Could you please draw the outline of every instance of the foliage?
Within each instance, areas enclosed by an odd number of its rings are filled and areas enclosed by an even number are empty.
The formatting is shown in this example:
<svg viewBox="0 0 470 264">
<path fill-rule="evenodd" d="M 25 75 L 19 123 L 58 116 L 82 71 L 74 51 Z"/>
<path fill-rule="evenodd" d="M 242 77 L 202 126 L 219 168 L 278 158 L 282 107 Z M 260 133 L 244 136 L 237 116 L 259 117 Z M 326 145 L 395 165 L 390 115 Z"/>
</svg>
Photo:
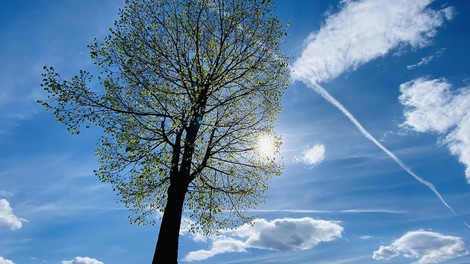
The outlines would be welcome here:
<svg viewBox="0 0 470 264">
<path fill-rule="evenodd" d="M 246 222 L 244 211 L 254 207 L 262 201 L 267 179 L 280 173 L 283 165 L 274 157 L 260 157 L 253 148 L 258 137 L 264 134 L 274 134 L 273 130 L 280 107 L 280 99 L 288 81 L 287 64 L 278 47 L 286 29 L 272 15 L 272 1 L 260 0 L 128 0 L 124 9 L 120 11 L 120 17 L 103 42 L 96 41 L 89 46 L 92 59 L 101 70 L 98 79 L 100 85 L 93 86 L 93 76 L 84 70 L 69 80 L 63 80 L 53 67 L 45 68 L 43 85 L 50 98 L 42 104 L 53 111 L 59 121 L 65 124 L 72 133 L 78 134 L 83 126 L 96 125 L 104 129 L 104 135 L 99 141 L 97 152 L 101 166 L 95 173 L 104 182 L 110 182 L 125 204 L 132 212 L 131 221 L 141 224 L 154 223 L 156 211 L 163 211 L 166 203 L 168 186 L 174 180 L 181 180 L 188 184 L 184 210 L 205 232 Z M 280 140 L 277 136 L 277 148 Z"/>
</svg>

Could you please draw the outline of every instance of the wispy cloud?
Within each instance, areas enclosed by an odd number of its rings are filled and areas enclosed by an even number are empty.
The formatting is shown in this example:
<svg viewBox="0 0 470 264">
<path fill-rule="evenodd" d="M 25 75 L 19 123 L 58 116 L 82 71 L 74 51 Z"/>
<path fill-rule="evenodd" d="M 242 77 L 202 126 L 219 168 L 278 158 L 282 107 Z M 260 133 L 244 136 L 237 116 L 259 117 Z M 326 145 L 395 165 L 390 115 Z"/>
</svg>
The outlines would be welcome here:
<svg viewBox="0 0 470 264">
<path fill-rule="evenodd" d="M 445 48 L 444 48 L 437 50 L 433 55 L 427 56 L 422 58 L 418 63 L 406 66 L 409 70 L 420 67 L 426 65 L 430 62 L 435 58 L 442 56 L 445 50 Z"/>
<path fill-rule="evenodd" d="M 28 88 L 32 86 L 38 86 L 38 84 L 33 82 L 31 77 L 24 77 L 27 76 L 36 76 L 40 77 L 40 73 L 32 71 L 24 74 L 21 76 L 16 71 L 10 74 L 8 73 L 15 70 L 9 68 L 0 73 L 0 77 L 3 81 L 2 86 L 2 91 L 0 91 L 0 111 L 2 111 L 2 115 L 0 117 L 0 133 L 7 133 L 9 129 L 15 126 L 22 121 L 30 119 L 37 113 L 38 107 L 36 101 L 39 97 L 40 93 L 36 89 L 31 91 Z"/>
<path fill-rule="evenodd" d="M 421 183 L 429 188 L 454 215 L 454 209 L 449 206 L 433 184 L 418 176 L 394 154 L 384 146 L 362 126 L 360 122 L 337 100 L 325 89 L 319 83 L 329 81 L 344 72 L 358 67 L 393 50 L 407 45 L 413 47 L 423 47 L 429 44 L 436 33 L 436 29 L 444 24 L 445 20 L 453 17 L 453 8 L 449 7 L 439 10 L 434 10 L 429 7 L 431 0 L 410 1 L 406 0 L 388 1 L 365 0 L 361 1 L 344 1 L 344 6 L 340 12 L 329 16 L 324 25 L 317 33 L 313 33 L 306 41 L 306 46 L 299 59 L 294 62 L 291 74 L 294 79 L 303 81 L 344 114 L 357 128 L 363 135 L 382 150 L 406 172 Z"/>
<path fill-rule="evenodd" d="M 308 165 L 315 165 L 320 163 L 324 160 L 325 152 L 325 146 L 321 144 L 315 144 L 315 145 L 311 147 L 306 149 L 302 154 L 302 156 L 295 156 L 294 159 L 295 162 L 302 162 Z"/>
<path fill-rule="evenodd" d="M 212 247 L 208 250 L 200 250 L 191 252 L 183 259 L 186 261 L 199 261 L 207 259 L 219 254 L 234 252 L 244 252 L 248 249 L 252 248 L 268 250 L 283 251 L 307 250 L 322 242 L 332 241 L 342 237 L 343 229 L 338 223 L 333 221 L 317 220 L 306 217 L 304 218 L 283 218 L 270 221 L 263 219 L 257 219 L 251 224 L 245 224 L 233 230 L 223 230 L 221 236 L 212 238 Z"/>
<path fill-rule="evenodd" d="M 31 156 L 13 157 L 3 160 L 3 169 L 0 173 L 0 177 L 7 188 L 14 190 L 15 197 L 18 202 L 14 204 L 15 213 L 31 221 L 37 221 L 47 219 L 54 219 L 58 217 L 66 217 L 71 219 L 76 215 L 81 215 L 83 218 L 83 212 L 92 210 L 105 212 L 113 210 L 125 210 L 124 206 L 115 205 L 115 198 L 112 193 L 107 191 L 110 187 L 105 184 L 100 182 L 92 173 L 95 164 L 93 160 L 78 158 L 72 159 L 72 156 L 68 154 L 55 154 L 51 155 L 37 155 Z M 26 185 L 16 180 L 20 177 L 24 177 L 29 179 Z M 28 199 L 23 199 L 26 194 Z M 22 164 L 25 166 L 19 166 L 16 164 Z M 99 195 L 90 195 L 94 193 Z"/>
<path fill-rule="evenodd" d="M 16 216 L 13 212 L 13 210 L 11 207 L 9 202 L 5 199 L 0 199 L 0 225 L 2 224 L 7 226 L 11 229 L 14 230 L 22 228 L 22 223 L 26 220 Z"/>
<path fill-rule="evenodd" d="M 0 190 L 0 197 L 9 197 L 13 196 L 13 193 L 5 191 Z"/>
<path fill-rule="evenodd" d="M 407 213 L 409 212 L 401 210 L 383 209 L 355 209 L 333 210 L 323 210 L 301 209 L 256 209 L 254 210 L 250 210 L 250 212 L 261 213 L 303 213 L 301 214 L 310 213 L 323 213 L 330 214 L 328 213 L 335 214 L 352 214 L 373 213 L 397 214 L 402 214 Z"/>
<path fill-rule="evenodd" d="M 453 259 L 462 256 L 468 255 L 468 251 L 461 237 L 447 236 L 439 233 L 428 231 L 419 230 L 408 232 L 400 238 L 396 240 L 389 246 L 381 246 L 378 250 L 373 252 L 372 258 L 376 260 L 388 260 L 402 254 L 408 258 L 418 258 L 418 261 L 412 263 L 421 264 L 439 263 Z"/>
<path fill-rule="evenodd" d="M 81 257 L 77 256 L 72 260 L 66 260 L 62 261 L 62 264 L 104 264 L 103 262 L 93 258 L 87 257 Z"/>
<path fill-rule="evenodd" d="M 437 28 L 443 25 L 446 19 L 452 19 L 453 13 L 451 6 L 441 10 L 435 10 L 428 7 L 432 0 L 419 0 L 415 1 L 403 0 L 388 1 L 364 0 L 362 1 L 343 1 L 344 5 L 341 11 L 328 17 L 323 27 L 317 32 L 312 33 L 306 41 L 306 45 L 300 58 L 294 63 L 292 75 L 296 79 L 312 81 L 318 83 L 331 80 L 347 70 L 354 69 L 376 58 L 384 55 L 395 49 L 408 45 L 412 47 L 422 47 L 428 45 L 435 34 Z"/>
<path fill-rule="evenodd" d="M 470 99 L 470 87 L 461 88 L 456 91 L 451 91 L 452 85 L 443 79 L 435 79 L 431 80 L 424 78 L 420 78 L 409 82 L 403 83 L 400 87 L 401 94 L 399 98 L 401 104 L 405 107 L 404 112 L 405 120 L 403 126 L 417 132 L 433 132 L 438 133 L 443 136 L 441 142 L 447 145 L 451 153 L 459 157 L 459 161 L 466 166 L 466 173 L 467 182 L 470 183 Z"/>
<path fill-rule="evenodd" d="M 9 260 L 4 258 L 0 256 L 0 264 L 16 264 L 11 260 Z"/>
</svg>

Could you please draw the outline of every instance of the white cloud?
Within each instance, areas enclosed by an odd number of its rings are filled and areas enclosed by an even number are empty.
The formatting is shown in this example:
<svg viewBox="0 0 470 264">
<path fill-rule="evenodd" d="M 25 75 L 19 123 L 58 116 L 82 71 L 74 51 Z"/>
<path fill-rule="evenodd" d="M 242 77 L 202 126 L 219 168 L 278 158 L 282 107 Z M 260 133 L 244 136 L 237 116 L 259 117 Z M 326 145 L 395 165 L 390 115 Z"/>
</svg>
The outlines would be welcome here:
<svg viewBox="0 0 470 264">
<path fill-rule="evenodd" d="M 393 246 L 380 246 L 378 250 L 373 252 L 373 254 L 372 258 L 376 260 L 388 260 L 399 255 L 401 253 Z"/>
<path fill-rule="evenodd" d="M 292 68 L 292 78 L 317 83 L 328 81 L 348 70 L 354 69 L 371 60 L 386 54 L 391 50 L 408 45 L 412 47 L 422 47 L 428 45 L 431 39 L 436 33 L 436 28 L 442 26 L 446 19 L 451 20 L 454 12 L 451 6 L 441 10 L 434 10 L 428 7 L 432 0 L 418 0 L 414 1 L 404 0 L 385 1 L 377 0 L 364 0 L 360 1 L 343 1 L 344 6 L 340 12 L 329 16 L 324 25 L 318 32 L 313 33 L 306 41 L 306 46 L 301 56 L 294 64 Z"/>
<path fill-rule="evenodd" d="M 81 257 L 77 256 L 72 260 L 66 260 L 62 261 L 62 264 L 104 264 L 104 263 L 100 261 L 93 258 L 85 257 Z"/>
<path fill-rule="evenodd" d="M 19 218 L 13 213 L 13 209 L 11 207 L 9 203 L 6 199 L 0 199 L 0 225 L 4 224 L 11 228 L 10 229 L 14 230 L 19 229 L 22 227 L 22 222 L 26 220 L 25 219 Z"/>
<path fill-rule="evenodd" d="M 0 256 L 0 264 L 16 264 L 12 261 L 7 259 L 4 259 L 4 258 Z"/>
<path fill-rule="evenodd" d="M 445 48 L 444 48 L 437 50 L 433 55 L 427 56 L 422 58 L 419 62 L 415 64 L 405 66 L 409 69 L 409 70 L 426 65 L 435 58 L 442 56 L 442 55 L 445 50 Z"/>
<path fill-rule="evenodd" d="M 221 236 L 212 238 L 212 245 L 210 250 L 200 250 L 191 252 L 183 259 L 186 261 L 200 261 L 214 256 L 218 254 L 234 252 L 244 252 L 250 248 L 281 251 L 286 251 L 307 250 L 322 242 L 332 241 L 342 236 L 343 228 L 337 222 L 321 220 L 317 220 L 306 217 L 304 218 L 287 218 L 277 219 L 270 221 L 263 219 L 257 219 L 251 224 L 245 224 L 233 230 L 227 230 L 221 231 Z"/>
<path fill-rule="evenodd" d="M 423 57 L 418 63 L 410 65 L 407 65 L 407 69 L 411 69 L 410 70 L 421 66 L 426 65 L 432 60 L 434 59 L 434 55 L 430 55 L 430 56 Z"/>
<path fill-rule="evenodd" d="M 404 112 L 405 120 L 402 125 L 417 132 L 433 132 L 438 133 L 443 136 L 441 142 L 447 145 L 451 153 L 459 157 L 459 161 L 466 166 L 466 174 L 467 182 L 470 184 L 470 87 L 461 88 L 456 91 L 451 91 L 451 84 L 443 79 L 437 79 L 429 80 L 424 78 L 420 78 L 400 85 L 401 94 L 399 98 L 401 104 L 405 106 Z"/>
<path fill-rule="evenodd" d="M 376 213 L 399 214 L 403 214 L 408 212 L 406 211 L 401 210 L 383 209 L 354 209 L 332 210 L 324 210 L 302 209 L 255 209 L 253 210 L 248 210 L 251 212 L 260 213 L 258 212 L 265 213 L 303 213 L 301 214 L 310 213 L 345 213 L 349 214 L 354 213 L 360 214 L 361 213 Z"/>
<path fill-rule="evenodd" d="M 439 233 L 428 231 L 419 230 L 409 232 L 393 242 L 390 246 L 381 246 L 378 250 L 373 252 L 373 259 L 378 260 L 388 260 L 401 254 L 408 258 L 417 258 L 416 264 L 424 264 L 439 263 L 462 256 L 468 255 L 468 251 L 461 237 L 450 236 L 446 236 Z"/>
<path fill-rule="evenodd" d="M 328 17 L 319 31 L 312 34 L 307 40 L 301 56 L 294 63 L 291 69 L 291 75 L 294 80 L 300 80 L 313 89 L 325 99 L 339 110 L 354 124 L 361 133 L 383 151 L 411 176 L 430 189 L 454 215 L 454 210 L 444 199 L 433 184 L 425 180 L 416 174 L 394 154 L 379 142 L 373 135 L 368 132 L 349 110 L 348 110 L 325 89 L 319 84 L 335 78 L 347 70 L 353 70 L 360 66 L 389 52 L 407 46 L 418 48 L 428 45 L 436 34 L 437 28 L 442 26 L 446 20 L 452 19 L 455 11 L 452 6 L 439 10 L 432 9 L 429 5 L 434 1 L 430 0 L 418 0 L 414 1 L 404 0 L 387 1 L 375 0 L 341 1 L 343 5 L 341 11 Z"/>
<path fill-rule="evenodd" d="M 218 254 L 238 252 L 246 252 L 246 244 L 242 241 L 230 238 L 224 238 L 222 239 L 218 239 L 212 242 L 212 246 L 210 250 L 199 250 L 190 252 L 184 259 L 186 261 L 199 261 L 207 259 L 212 257 Z"/>
<path fill-rule="evenodd" d="M 5 197 L 9 197 L 13 196 L 13 193 L 5 191 L 0 191 L 0 196 Z"/>
<path fill-rule="evenodd" d="M 325 146 L 321 144 L 315 144 L 313 147 L 309 148 L 303 152 L 301 157 L 297 157 L 297 156 L 294 157 L 294 161 L 301 162 L 305 163 L 309 165 L 314 165 L 319 163 L 323 161 L 325 154 Z"/>
<path fill-rule="evenodd" d="M 198 223 L 185 216 L 183 216 L 180 227 L 180 231 L 179 234 L 180 236 L 184 236 L 188 234 L 190 234 L 193 240 L 197 242 L 203 242 L 207 241 L 207 236 L 201 231 L 200 226 Z M 159 212 L 159 214 L 163 215 L 164 214 Z"/>
</svg>

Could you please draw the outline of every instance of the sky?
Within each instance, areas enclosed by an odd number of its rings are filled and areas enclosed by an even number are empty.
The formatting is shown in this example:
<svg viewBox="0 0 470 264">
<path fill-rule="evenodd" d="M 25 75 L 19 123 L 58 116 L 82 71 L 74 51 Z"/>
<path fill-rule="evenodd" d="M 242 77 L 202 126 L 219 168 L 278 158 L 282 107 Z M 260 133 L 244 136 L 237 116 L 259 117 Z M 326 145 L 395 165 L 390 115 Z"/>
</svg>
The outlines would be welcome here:
<svg viewBox="0 0 470 264">
<path fill-rule="evenodd" d="M 343 1 L 275 0 L 276 14 L 284 24 L 290 24 L 282 49 L 290 59 L 291 81 L 285 93 L 277 131 L 284 137 L 281 154 L 286 165 L 282 176 L 269 180 L 266 203 L 248 213 L 256 217 L 252 225 L 244 225 L 232 230 L 220 230 L 220 235 L 207 237 L 181 229 L 179 263 L 320 263 L 344 264 L 355 263 L 470 263 L 470 78 L 470 31 L 470 2 L 443 0 L 371 0 Z M 71 76 L 82 69 L 96 72 L 86 47 L 95 37 L 103 39 L 123 4 L 123 0 L 0 0 L 0 264 L 56 263 L 61 264 L 98 264 L 151 263 L 159 226 L 138 226 L 129 224 L 127 211 L 107 184 L 101 183 L 93 173 L 98 166 L 95 150 L 101 130 L 92 128 L 73 136 L 35 101 L 46 97 L 40 86 L 43 65 L 53 66 L 64 76 Z"/>
</svg>

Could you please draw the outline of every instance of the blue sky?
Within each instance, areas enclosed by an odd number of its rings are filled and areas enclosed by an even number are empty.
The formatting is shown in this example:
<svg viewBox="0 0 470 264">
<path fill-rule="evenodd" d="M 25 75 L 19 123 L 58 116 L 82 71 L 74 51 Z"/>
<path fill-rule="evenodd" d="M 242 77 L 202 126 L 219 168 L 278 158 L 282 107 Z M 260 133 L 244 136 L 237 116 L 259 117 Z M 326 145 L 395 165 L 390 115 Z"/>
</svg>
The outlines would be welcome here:
<svg viewBox="0 0 470 264">
<path fill-rule="evenodd" d="M 470 3 L 466 1 L 395 0 L 327 1 L 278 0 L 276 13 L 283 23 L 291 22 L 283 49 L 291 58 L 292 79 L 283 99 L 283 106 L 277 131 L 283 135 L 284 143 L 281 152 L 286 165 L 283 175 L 269 181 L 266 203 L 251 213 L 256 216 L 255 225 L 222 231 L 219 237 L 203 237 L 182 231 L 179 255 L 182 263 L 470 263 L 470 207 L 470 54 L 467 48 L 470 44 Z M 98 167 L 94 150 L 101 130 L 91 128 L 74 137 L 35 101 L 45 96 L 40 87 L 43 65 L 53 66 L 64 76 L 70 76 L 82 69 L 95 71 L 86 47 L 95 38 L 104 38 L 124 1 L 112 0 L 52 0 L 18 1 L 0 0 L 0 264 L 22 263 L 97 264 L 150 263 L 159 227 L 129 225 L 126 210 L 108 185 L 99 182 L 92 171 Z"/>
</svg>

